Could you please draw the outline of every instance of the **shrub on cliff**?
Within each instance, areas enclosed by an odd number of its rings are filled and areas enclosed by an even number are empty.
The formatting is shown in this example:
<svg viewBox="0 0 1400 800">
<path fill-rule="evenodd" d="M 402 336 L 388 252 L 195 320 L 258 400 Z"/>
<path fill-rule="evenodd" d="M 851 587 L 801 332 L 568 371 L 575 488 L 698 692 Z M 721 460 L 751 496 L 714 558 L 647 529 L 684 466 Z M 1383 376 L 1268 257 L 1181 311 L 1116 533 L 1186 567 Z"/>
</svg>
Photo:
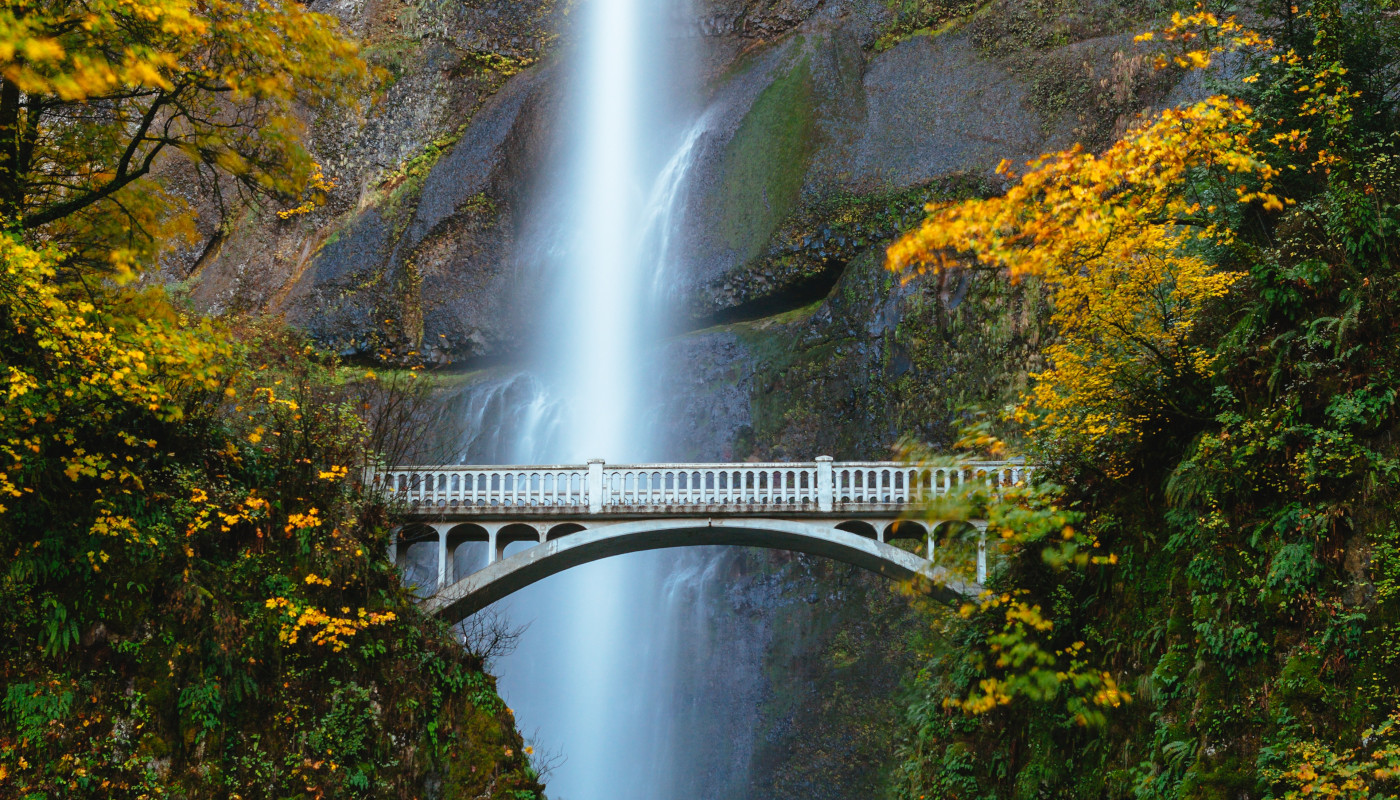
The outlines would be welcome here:
<svg viewBox="0 0 1400 800">
<path fill-rule="evenodd" d="M 345 388 L 345 368 L 319 360 L 297 337 L 263 330 L 250 334 L 184 318 L 155 291 L 86 293 L 54 282 L 54 256 L 4 236 L 0 238 L 0 354 L 6 399 L 0 421 L 0 551 L 5 554 L 0 597 L 8 612 L 0 622 L 0 780 L 9 796 L 197 797 L 416 796 L 436 784 L 444 797 L 526 797 L 539 789 L 519 736 L 478 660 L 468 657 L 444 624 L 420 616 L 383 554 L 389 526 L 385 506 L 354 481 L 366 459 L 365 428 Z"/>
</svg>

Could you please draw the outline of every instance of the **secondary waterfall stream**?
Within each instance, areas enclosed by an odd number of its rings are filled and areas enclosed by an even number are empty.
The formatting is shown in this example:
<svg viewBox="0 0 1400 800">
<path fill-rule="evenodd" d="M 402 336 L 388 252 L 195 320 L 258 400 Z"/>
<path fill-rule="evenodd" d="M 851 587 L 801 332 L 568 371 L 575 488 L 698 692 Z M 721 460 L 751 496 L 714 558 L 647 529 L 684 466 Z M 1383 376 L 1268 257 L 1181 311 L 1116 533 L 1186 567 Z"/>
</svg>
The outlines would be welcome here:
<svg viewBox="0 0 1400 800">
<path fill-rule="evenodd" d="M 462 460 L 474 463 L 579 463 L 598 457 L 614 463 L 664 459 L 668 448 L 647 422 L 654 367 L 647 360 L 659 337 L 671 272 L 671 244 L 686 176 L 704 125 L 685 102 L 695 91 L 688 72 L 687 44 L 673 29 L 686 15 L 680 0 L 586 0 L 562 66 L 569 89 L 559 115 L 558 163 L 550 166 L 533 212 L 535 226 L 522 259 L 540 283 L 531 290 L 553 298 L 534 333 L 533 360 L 525 371 L 481 384 L 469 400 Z M 554 800 L 662 800 L 681 796 L 682 749 L 676 747 L 677 661 L 681 641 L 699 621 L 681 607 L 700 592 L 714 554 L 654 552 L 607 559 L 550 578 L 501 603 L 510 623 L 529 626 L 516 651 L 492 665 L 521 728 L 540 750 L 563 757 L 547 780 Z"/>
</svg>

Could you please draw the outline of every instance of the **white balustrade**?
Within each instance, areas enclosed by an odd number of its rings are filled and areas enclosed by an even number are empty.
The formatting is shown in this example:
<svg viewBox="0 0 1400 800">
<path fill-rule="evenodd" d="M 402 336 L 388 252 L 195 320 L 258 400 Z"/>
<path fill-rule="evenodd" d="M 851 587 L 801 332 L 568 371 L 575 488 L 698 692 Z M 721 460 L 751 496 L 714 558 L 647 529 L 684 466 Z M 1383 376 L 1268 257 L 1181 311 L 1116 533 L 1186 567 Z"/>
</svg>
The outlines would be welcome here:
<svg viewBox="0 0 1400 800">
<path fill-rule="evenodd" d="M 830 511 L 914 505 L 980 483 L 994 491 L 1028 481 L 1035 468 L 1018 462 L 973 462 L 943 467 L 895 462 L 834 462 L 824 457 L 814 462 L 695 464 L 607 465 L 597 460 L 584 465 L 510 467 L 488 466 L 404 466 L 369 473 L 371 485 L 419 508 L 466 513 L 481 513 L 544 508 L 588 513 L 631 512 L 681 508 L 736 512 L 803 510 Z"/>
</svg>

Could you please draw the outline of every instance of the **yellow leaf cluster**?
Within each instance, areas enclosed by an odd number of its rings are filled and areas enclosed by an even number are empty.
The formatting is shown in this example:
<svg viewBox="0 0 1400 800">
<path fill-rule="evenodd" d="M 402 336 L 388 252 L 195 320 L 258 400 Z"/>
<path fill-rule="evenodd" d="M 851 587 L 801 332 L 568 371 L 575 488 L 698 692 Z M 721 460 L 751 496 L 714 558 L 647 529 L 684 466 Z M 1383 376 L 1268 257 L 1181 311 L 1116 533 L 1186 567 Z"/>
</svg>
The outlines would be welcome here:
<svg viewBox="0 0 1400 800">
<path fill-rule="evenodd" d="M 1189 69 L 1201 69 L 1210 66 L 1214 55 L 1242 49 L 1263 49 L 1272 45 L 1272 41 L 1245 27 L 1233 16 L 1222 19 L 1205 8 L 1204 4 L 1198 3 L 1193 14 L 1173 13 L 1169 25 L 1160 31 L 1143 33 L 1136 37 L 1135 41 L 1163 41 L 1176 43 L 1180 49 L 1178 53 L 1172 55 L 1158 54 L 1155 65 L 1160 68 L 1172 65 Z"/>
<path fill-rule="evenodd" d="M 288 645 L 296 645 L 305 631 L 310 628 L 310 640 L 312 644 L 330 647 L 333 652 L 341 652 L 349 646 L 349 639 L 357 633 L 375 625 L 385 624 L 396 619 L 394 612 L 377 613 L 359 607 L 352 617 L 349 607 L 341 608 L 339 617 L 313 605 L 305 604 L 283 597 L 275 597 L 267 599 L 265 608 L 279 610 L 286 618 L 279 633 L 279 640 Z"/>
<path fill-rule="evenodd" d="M 56 458 L 70 481 L 94 480 L 119 492 L 141 487 L 141 481 L 129 466 L 148 453 L 153 444 L 116 429 L 113 436 L 121 443 L 96 452 L 83 446 L 82 426 L 111 424 L 132 414 L 147 414 L 163 422 L 183 419 L 191 394 L 218 389 L 228 373 L 233 350 L 207 323 L 192 324 L 158 314 L 109 314 L 56 281 L 58 259 L 53 253 L 28 247 L 11 236 L 0 236 L 0 298 L 7 310 L 7 324 L 23 339 L 26 357 L 8 365 L 5 388 L 8 400 L 0 410 L 0 496 L 18 496 L 25 491 L 23 473 L 27 458 Z M 113 519 L 98 523 L 113 531 L 123 527 Z"/>
<path fill-rule="evenodd" d="M 1394 714 L 1380 725 L 1365 732 L 1363 736 L 1364 747 L 1335 750 L 1330 744 L 1312 740 L 1299 742 L 1288 749 L 1288 766 L 1269 776 L 1284 787 L 1283 800 L 1379 800 L 1396 796 L 1395 792 L 1400 789 L 1400 714 Z"/>
</svg>

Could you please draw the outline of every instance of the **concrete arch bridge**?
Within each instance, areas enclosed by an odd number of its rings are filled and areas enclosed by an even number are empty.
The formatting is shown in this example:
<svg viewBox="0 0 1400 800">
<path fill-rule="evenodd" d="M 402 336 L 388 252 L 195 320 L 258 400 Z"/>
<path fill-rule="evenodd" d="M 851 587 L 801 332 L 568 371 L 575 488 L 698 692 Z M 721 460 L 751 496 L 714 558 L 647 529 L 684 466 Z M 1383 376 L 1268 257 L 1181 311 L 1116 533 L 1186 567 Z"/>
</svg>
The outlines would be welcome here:
<svg viewBox="0 0 1400 800">
<path fill-rule="evenodd" d="M 919 521 L 908 516 L 930 500 L 978 482 L 994 490 L 1026 482 L 1035 468 L 1016 462 L 978 462 L 936 467 L 894 462 L 837 462 L 821 456 L 812 462 L 766 463 L 609 465 L 598 459 L 579 466 L 400 466 L 369 475 L 372 486 L 389 494 L 404 522 L 395 532 L 389 556 L 423 592 L 425 609 L 453 623 L 538 580 L 587 562 L 629 552 L 694 545 L 740 545 L 799 551 L 851 563 L 896 580 L 927 577 L 944 597 L 976 596 L 987 570 L 984 521 Z M 937 542 L 959 525 L 976 533 L 976 582 L 969 582 L 931 561 Z M 425 549 L 431 549 L 436 575 L 414 569 Z M 913 540 L 913 551 L 892 545 L 894 540 Z"/>
</svg>

